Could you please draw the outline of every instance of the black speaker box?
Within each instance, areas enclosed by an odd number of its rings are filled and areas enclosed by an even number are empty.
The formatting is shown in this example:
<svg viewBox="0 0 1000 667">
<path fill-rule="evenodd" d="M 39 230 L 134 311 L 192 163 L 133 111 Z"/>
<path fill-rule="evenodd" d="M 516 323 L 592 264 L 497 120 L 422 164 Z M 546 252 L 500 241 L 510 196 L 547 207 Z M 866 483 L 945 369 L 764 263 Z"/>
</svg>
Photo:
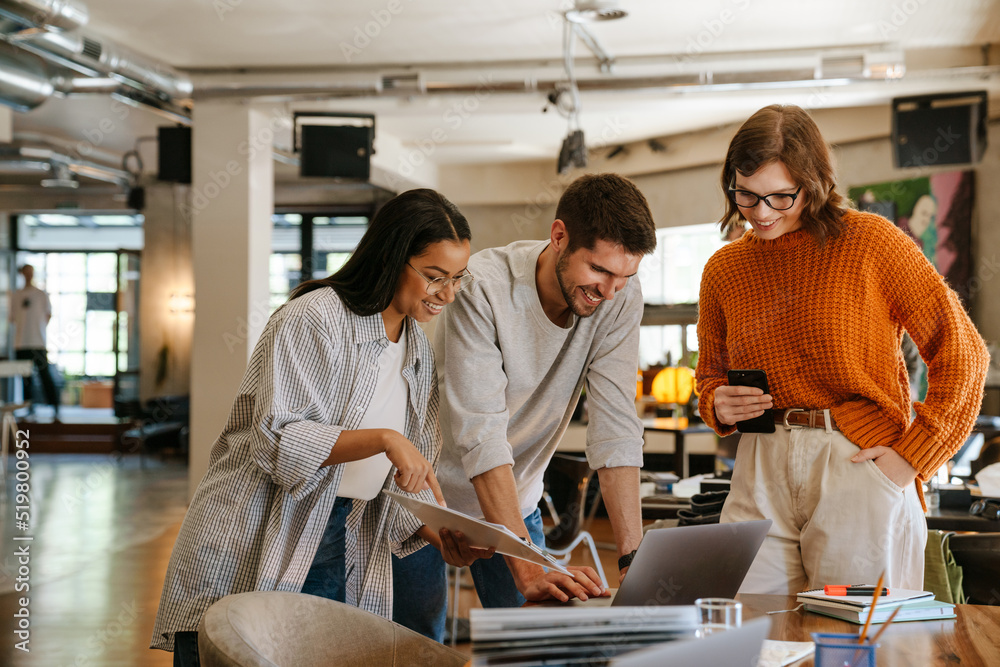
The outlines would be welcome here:
<svg viewBox="0 0 1000 667">
<path fill-rule="evenodd" d="M 893 102 L 892 132 L 896 168 L 912 168 L 933 166 L 976 163 L 980 161 L 987 146 L 988 99 L 986 91 L 968 92 L 895 98 Z"/>
<path fill-rule="evenodd" d="M 301 134 L 300 175 L 304 177 L 333 177 L 366 180 L 370 178 L 370 160 L 374 136 L 374 127 L 319 125 L 302 125 Z"/>
<path fill-rule="evenodd" d="M 127 192 L 127 207 L 137 211 L 142 211 L 145 207 L 145 192 L 143 187 L 139 186 L 129 188 Z"/>
<path fill-rule="evenodd" d="M 191 128 L 184 126 L 166 126 L 158 128 L 158 180 L 187 184 L 192 184 L 192 165 Z"/>
</svg>

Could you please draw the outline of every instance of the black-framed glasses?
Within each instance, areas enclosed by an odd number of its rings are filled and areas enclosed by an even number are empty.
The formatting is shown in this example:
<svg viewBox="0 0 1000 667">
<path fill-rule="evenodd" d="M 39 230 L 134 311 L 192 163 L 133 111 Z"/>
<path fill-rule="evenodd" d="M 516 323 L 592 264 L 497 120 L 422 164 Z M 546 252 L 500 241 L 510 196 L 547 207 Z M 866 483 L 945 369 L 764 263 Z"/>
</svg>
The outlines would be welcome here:
<svg viewBox="0 0 1000 667">
<path fill-rule="evenodd" d="M 761 196 L 747 190 L 737 189 L 732 185 L 728 190 L 729 194 L 733 201 L 738 207 L 751 209 L 756 207 L 762 199 L 767 206 L 776 211 L 782 211 L 790 209 L 794 204 L 802 188 L 801 184 L 794 193 L 773 193 Z"/>
<path fill-rule="evenodd" d="M 988 519 L 1000 521 L 1000 501 L 984 499 L 978 499 L 970 505 L 969 514 L 975 516 L 981 516 Z"/>
<path fill-rule="evenodd" d="M 426 293 L 432 296 L 438 294 L 449 285 L 453 285 L 456 293 L 461 291 L 471 285 L 474 279 L 471 273 L 467 271 L 451 278 L 442 277 L 430 278 L 426 276 L 408 262 L 408 266 L 427 282 Z"/>
</svg>

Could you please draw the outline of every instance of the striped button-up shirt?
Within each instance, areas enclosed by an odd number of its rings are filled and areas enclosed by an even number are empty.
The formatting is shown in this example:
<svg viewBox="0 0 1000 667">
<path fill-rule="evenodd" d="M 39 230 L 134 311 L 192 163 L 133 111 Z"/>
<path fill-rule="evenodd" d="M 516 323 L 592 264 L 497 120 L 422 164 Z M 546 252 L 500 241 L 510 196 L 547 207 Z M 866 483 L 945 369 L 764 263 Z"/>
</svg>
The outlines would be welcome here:
<svg viewBox="0 0 1000 667">
<path fill-rule="evenodd" d="M 225 595 L 249 591 L 300 591 L 333 508 L 344 465 L 322 466 L 342 431 L 357 429 L 372 398 L 378 376 L 378 357 L 388 344 L 381 314 L 361 318 L 345 307 L 332 288 L 320 288 L 287 303 L 273 313 L 253 353 L 224 430 L 213 446 L 209 468 L 199 486 L 184 520 L 168 566 L 150 647 L 173 650 L 173 632 L 195 631 L 206 608 Z M 405 556 L 427 544 L 414 534 L 422 524 L 382 494 L 369 502 L 355 500 L 346 530 L 347 602 L 388 618 L 392 610 L 391 555 Z M 438 419 L 438 394 L 432 349 L 415 321 L 406 320 L 407 354 L 402 373 L 409 389 L 405 435 L 432 464 L 436 464 L 441 441 Z M 433 496 L 427 490 L 419 496 L 433 503 Z"/>
</svg>

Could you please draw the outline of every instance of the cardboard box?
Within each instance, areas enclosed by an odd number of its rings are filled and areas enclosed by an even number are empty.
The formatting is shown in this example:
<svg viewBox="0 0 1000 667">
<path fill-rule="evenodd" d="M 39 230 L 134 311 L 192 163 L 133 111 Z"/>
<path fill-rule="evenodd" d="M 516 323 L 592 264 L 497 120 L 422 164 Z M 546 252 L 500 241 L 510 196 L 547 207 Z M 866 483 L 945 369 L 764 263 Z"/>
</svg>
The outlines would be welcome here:
<svg viewBox="0 0 1000 667">
<path fill-rule="evenodd" d="M 107 381 L 97 381 L 87 382 L 82 385 L 80 396 L 80 406 L 87 408 L 113 408 L 113 382 L 109 380 Z"/>
</svg>

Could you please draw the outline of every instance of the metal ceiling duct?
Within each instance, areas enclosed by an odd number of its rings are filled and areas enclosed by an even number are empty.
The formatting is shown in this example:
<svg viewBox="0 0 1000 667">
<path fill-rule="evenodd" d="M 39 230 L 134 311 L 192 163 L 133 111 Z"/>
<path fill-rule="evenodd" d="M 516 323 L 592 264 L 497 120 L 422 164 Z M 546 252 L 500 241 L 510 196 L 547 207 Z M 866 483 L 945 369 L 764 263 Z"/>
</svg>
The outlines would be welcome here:
<svg viewBox="0 0 1000 667">
<path fill-rule="evenodd" d="M 192 86 L 189 79 L 167 65 L 156 62 L 102 38 L 87 35 L 80 31 L 68 33 L 49 32 L 36 35 L 18 43 L 24 48 L 28 48 L 40 55 L 50 54 L 59 57 L 65 65 L 85 74 L 112 77 L 127 85 L 140 88 L 160 99 L 186 99 L 191 96 Z"/>
<path fill-rule="evenodd" d="M 35 108 L 54 94 L 106 92 L 130 104 L 147 107 L 176 121 L 190 123 L 190 112 L 178 102 L 190 98 L 193 89 L 190 79 L 167 65 L 148 58 L 83 29 L 88 20 L 88 8 L 76 0 L 0 0 L 0 39 L 12 45 L 0 52 L 0 102 L 23 112 Z M 98 85 L 88 85 L 67 71 L 103 81 Z M 33 54 L 45 61 L 40 63 L 23 52 Z M 112 80 L 118 85 L 109 87 L 108 80 Z"/>
<path fill-rule="evenodd" d="M 46 62 L 38 57 L 16 49 L 4 43 L 0 43 L 0 102 L 22 112 L 36 108 L 55 93 L 58 80 L 52 73 Z"/>
<path fill-rule="evenodd" d="M 58 180 L 68 180 L 71 174 L 118 185 L 124 187 L 130 184 L 131 175 L 126 171 L 117 168 L 83 159 L 47 145 L 20 142 L 13 144 L 0 146 L 0 173 L 36 174 L 41 171 L 60 175 Z"/>
<path fill-rule="evenodd" d="M 86 25 L 89 19 L 89 13 L 86 6 L 73 0 L 0 0 L 0 17 L 17 25 L 21 29 L 39 27 L 47 29 L 66 31 L 78 29 Z"/>
</svg>

